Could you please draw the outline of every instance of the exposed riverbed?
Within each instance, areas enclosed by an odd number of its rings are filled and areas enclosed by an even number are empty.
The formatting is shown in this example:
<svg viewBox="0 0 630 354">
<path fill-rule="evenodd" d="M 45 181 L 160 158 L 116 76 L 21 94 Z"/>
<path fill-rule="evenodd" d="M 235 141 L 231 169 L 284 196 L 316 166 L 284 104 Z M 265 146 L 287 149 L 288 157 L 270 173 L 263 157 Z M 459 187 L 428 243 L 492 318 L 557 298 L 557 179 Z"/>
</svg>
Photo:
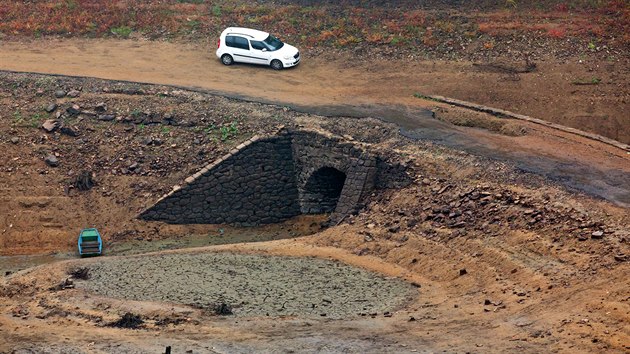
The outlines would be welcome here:
<svg viewBox="0 0 630 354">
<path fill-rule="evenodd" d="M 90 280 L 79 281 L 77 286 L 92 292 L 109 297 L 141 301 L 171 302 L 191 305 L 212 310 L 218 304 L 224 303 L 231 306 L 235 316 L 311 316 L 333 318 L 343 318 L 349 316 L 365 316 L 393 311 L 414 299 L 418 291 L 414 286 L 399 279 L 386 277 L 338 262 L 320 259 L 236 254 L 221 252 L 193 254 L 162 254 L 149 257 L 137 256 L 111 259 L 90 265 Z"/>
</svg>

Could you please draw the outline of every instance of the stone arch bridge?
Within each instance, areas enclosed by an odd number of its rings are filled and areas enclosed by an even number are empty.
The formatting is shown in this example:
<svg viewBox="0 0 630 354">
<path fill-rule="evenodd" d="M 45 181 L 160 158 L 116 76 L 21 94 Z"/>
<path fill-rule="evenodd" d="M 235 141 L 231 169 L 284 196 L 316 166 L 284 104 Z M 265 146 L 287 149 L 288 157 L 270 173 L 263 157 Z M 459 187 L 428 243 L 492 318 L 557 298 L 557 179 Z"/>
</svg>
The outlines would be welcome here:
<svg viewBox="0 0 630 354">
<path fill-rule="evenodd" d="M 229 224 L 249 226 L 279 222 L 301 214 L 317 214 L 330 213 L 333 220 L 342 218 L 346 215 L 357 211 L 361 206 L 361 202 L 374 187 L 382 162 L 362 146 L 331 135 L 313 131 L 281 129 L 278 134 L 266 137 L 254 137 L 238 146 L 226 155 L 203 168 L 139 215 L 140 219 L 179 224 L 199 223 L 204 224 Z"/>
</svg>

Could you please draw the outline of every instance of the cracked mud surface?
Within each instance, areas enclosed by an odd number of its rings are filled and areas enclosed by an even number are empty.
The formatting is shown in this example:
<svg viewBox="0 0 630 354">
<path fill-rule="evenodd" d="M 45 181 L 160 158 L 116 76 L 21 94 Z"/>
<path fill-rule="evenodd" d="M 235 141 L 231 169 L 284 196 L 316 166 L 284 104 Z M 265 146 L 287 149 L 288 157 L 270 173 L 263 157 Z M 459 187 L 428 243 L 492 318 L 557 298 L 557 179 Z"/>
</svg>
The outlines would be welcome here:
<svg viewBox="0 0 630 354">
<path fill-rule="evenodd" d="M 361 315 L 379 314 L 396 309 L 405 303 L 413 300 L 416 293 L 413 286 L 398 279 L 387 279 L 383 276 L 337 262 L 311 258 L 295 258 L 237 254 L 220 252 L 200 254 L 163 254 L 152 257 L 130 257 L 110 259 L 90 266 L 90 280 L 79 282 L 79 287 L 103 296 L 140 301 L 156 301 L 186 304 L 201 308 L 213 308 L 216 304 L 225 303 L 232 306 L 235 316 L 319 316 L 333 318 Z"/>
</svg>

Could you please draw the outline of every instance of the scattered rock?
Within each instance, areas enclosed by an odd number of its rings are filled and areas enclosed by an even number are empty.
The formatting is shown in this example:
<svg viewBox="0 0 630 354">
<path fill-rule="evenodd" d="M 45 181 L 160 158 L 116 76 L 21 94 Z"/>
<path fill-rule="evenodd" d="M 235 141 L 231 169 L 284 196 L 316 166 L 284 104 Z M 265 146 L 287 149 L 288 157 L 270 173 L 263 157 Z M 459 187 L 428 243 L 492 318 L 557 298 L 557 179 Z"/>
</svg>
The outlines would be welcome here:
<svg viewBox="0 0 630 354">
<path fill-rule="evenodd" d="M 389 228 L 388 227 L 388 231 L 391 233 L 396 233 L 400 230 L 400 226 L 396 225 L 397 226 L 393 226 Z"/>
<path fill-rule="evenodd" d="M 84 110 L 83 109 L 80 113 L 80 114 L 94 117 L 97 116 L 97 113 L 92 111 Z"/>
<path fill-rule="evenodd" d="M 56 167 L 59 166 L 59 162 L 56 156 L 52 155 L 48 155 L 45 159 L 46 164 L 52 167 Z"/>
<path fill-rule="evenodd" d="M 19 142 L 19 138 L 17 137 L 12 137 L 10 140 L 11 143 L 14 144 L 18 144 Z"/>
<path fill-rule="evenodd" d="M 459 270 L 459 275 L 462 276 L 467 274 L 467 270 L 464 268 Z"/>
<path fill-rule="evenodd" d="M 79 96 L 80 95 L 80 91 L 76 90 L 72 89 L 74 90 L 70 90 L 66 95 L 69 97 L 75 98 Z"/>
<path fill-rule="evenodd" d="M 77 115 L 81 113 L 81 110 L 79 105 L 75 104 L 66 109 L 66 112 L 71 115 Z"/>
<path fill-rule="evenodd" d="M 47 132 L 52 132 L 59 128 L 61 124 L 60 123 L 58 120 L 49 119 L 44 122 L 41 127 Z"/>
<path fill-rule="evenodd" d="M 115 115 L 109 114 L 102 114 L 104 115 L 99 115 L 97 119 L 101 121 L 113 121 L 116 117 Z"/>
<path fill-rule="evenodd" d="M 599 239 L 603 238 L 604 233 L 602 232 L 604 231 L 594 231 L 596 232 L 592 232 L 591 237 L 591 238 L 595 239 Z"/>
<path fill-rule="evenodd" d="M 103 102 L 99 102 L 95 107 L 95 111 L 101 113 L 107 111 L 107 105 Z"/>
<path fill-rule="evenodd" d="M 89 171 L 82 171 L 77 176 L 74 181 L 73 184 L 74 187 L 81 191 L 86 191 L 92 188 L 95 184 L 95 182 L 93 178 L 93 173 Z"/>
<path fill-rule="evenodd" d="M 52 103 L 48 105 L 45 109 L 46 112 L 51 113 L 56 110 L 58 106 L 57 105 L 56 103 Z"/>
<path fill-rule="evenodd" d="M 66 96 L 66 92 L 63 90 L 57 90 L 56 92 L 55 90 L 54 96 L 57 98 L 62 98 Z"/>
<path fill-rule="evenodd" d="M 73 279 L 67 278 L 65 280 L 53 287 L 49 288 L 50 291 L 59 291 L 67 289 L 73 289 L 75 286 L 72 280 Z"/>
<path fill-rule="evenodd" d="M 72 137 L 76 137 L 78 136 L 78 132 L 74 129 L 69 127 L 61 127 L 60 130 L 61 133 Z"/>
<path fill-rule="evenodd" d="M 501 301 L 493 301 L 489 299 L 485 299 L 484 301 L 484 305 L 489 306 L 487 305 L 499 306 L 503 304 L 503 302 Z"/>
<path fill-rule="evenodd" d="M 169 113 L 167 114 L 165 114 L 163 118 L 162 123 L 166 125 L 176 125 L 175 118 L 175 117 L 173 114 Z"/>
</svg>

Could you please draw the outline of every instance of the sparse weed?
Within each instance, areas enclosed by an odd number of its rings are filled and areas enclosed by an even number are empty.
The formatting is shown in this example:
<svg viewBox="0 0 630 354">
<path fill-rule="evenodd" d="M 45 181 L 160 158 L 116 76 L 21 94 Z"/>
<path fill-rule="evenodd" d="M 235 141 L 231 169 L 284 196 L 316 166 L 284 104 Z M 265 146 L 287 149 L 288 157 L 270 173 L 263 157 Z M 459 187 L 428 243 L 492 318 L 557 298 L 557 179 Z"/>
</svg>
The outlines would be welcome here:
<svg viewBox="0 0 630 354">
<path fill-rule="evenodd" d="M 573 81 L 572 84 L 577 85 L 597 85 L 601 83 L 601 79 L 599 78 L 594 77 L 590 79 L 585 79 L 579 78 Z"/>
<path fill-rule="evenodd" d="M 198 32 L 201 26 L 201 21 L 197 20 L 189 20 L 188 22 L 187 20 L 186 26 L 188 27 L 188 31 L 191 32 Z"/>
<path fill-rule="evenodd" d="M 35 128 L 39 127 L 40 124 L 43 117 L 40 113 L 36 113 L 26 116 L 18 109 L 13 112 L 13 125 L 23 127 Z"/>
<path fill-rule="evenodd" d="M 133 30 L 129 27 L 125 26 L 119 26 L 121 27 L 117 27 L 113 28 L 110 30 L 112 34 L 125 38 L 128 38 L 132 31 Z"/>
<path fill-rule="evenodd" d="M 225 141 L 231 138 L 231 137 L 235 137 L 238 133 L 238 122 L 236 121 L 232 121 L 229 125 L 225 126 L 225 125 L 220 128 L 220 139 L 221 141 Z"/>
<path fill-rule="evenodd" d="M 221 7 L 218 5 L 213 5 L 211 11 L 212 11 L 212 15 L 216 17 L 221 17 L 222 13 Z"/>
<path fill-rule="evenodd" d="M 44 77 L 41 77 L 37 79 L 36 78 L 35 84 L 37 87 L 44 88 L 54 85 L 56 83 L 56 79 L 52 77 L 48 76 Z"/>
<path fill-rule="evenodd" d="M 16 125 L 18 125 L 22 123 L 24 119 L 20 110 L 15 110 L 13 113 L 13 123 Z"/>
<path fill-rule="evenodd" d="M 437 99 L 424 95 L 420 93 L 417 92 L 412 95 L 416 98 L 417 98 L 421 99 L 434 101 L 438 101 Z"/>
</svg>

